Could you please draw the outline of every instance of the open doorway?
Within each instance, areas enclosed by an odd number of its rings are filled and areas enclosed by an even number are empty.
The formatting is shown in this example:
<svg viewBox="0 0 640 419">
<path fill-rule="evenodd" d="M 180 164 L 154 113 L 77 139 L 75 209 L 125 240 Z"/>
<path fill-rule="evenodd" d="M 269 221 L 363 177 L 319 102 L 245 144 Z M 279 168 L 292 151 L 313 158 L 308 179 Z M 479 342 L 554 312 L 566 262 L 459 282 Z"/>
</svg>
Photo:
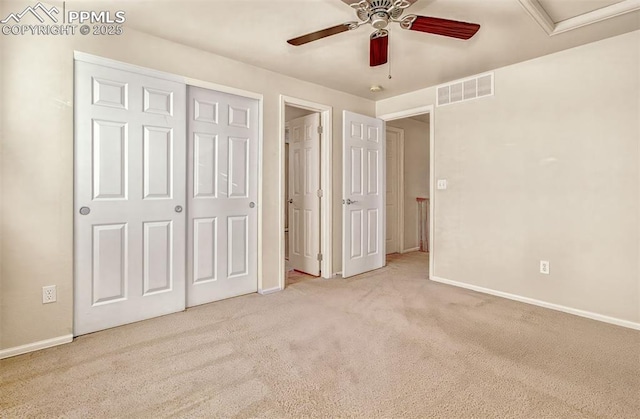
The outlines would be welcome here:
<svg viewBox="0 0 640 419">
<path fill-rule="evenodd" d="M 281 96 L 281 149 L 280 157 L 282 178 L 279 204 L 282 216 L 280 225 L 281 265 L 280 283 L 282 288 L 293 283 L 320 276 L 327 278 L 332 277 L 331 262 L 331 176 L 330 170 L 331 154 L 331 108 L 326 106 L 298 99 Z"/>
<path fill-rule="evenodd" d="M 394 114 L 380 116 L 386 123 L 387 158 L 386 225 L 387 258 L 394 258 L 396 254 L 422 251 L 429 260 L 429 269 L 431 277 L 433 256 L 433 176 L 434 170 L 433 157 L 433 106 L 428 106 Z"/>
</svg>

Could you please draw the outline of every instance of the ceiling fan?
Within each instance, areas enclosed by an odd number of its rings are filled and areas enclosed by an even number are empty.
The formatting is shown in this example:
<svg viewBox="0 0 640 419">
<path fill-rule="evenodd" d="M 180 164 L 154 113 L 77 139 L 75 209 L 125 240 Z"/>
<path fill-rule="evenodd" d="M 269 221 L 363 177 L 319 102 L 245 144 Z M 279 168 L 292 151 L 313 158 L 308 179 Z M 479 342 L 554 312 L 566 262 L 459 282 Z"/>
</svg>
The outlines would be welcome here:
<svg viewBox="0 0 640 419">
<path fill-rule="evenodd" d="M 354 9 L 360 21 L 351 21 L 294 38 L 287 41 L 291 45 L 298 46 L 330 36 L 358 28 L 366 24 L 370 24 L 376 29 L 370 36 L 370 66 L 376 66 L 384 64 L 388 61 L 388 46 L 389 32 L 385 29 L 390 22 L 399 23 L 402 29 L 429 33 L 466 40 L 471 38 L 480 29 L 480 25 L 476 24 L 433 17 L 422 16 L 410 14 L 402 16 L 405 10 L 418 0 L 341 0 Z"/>
</svg>

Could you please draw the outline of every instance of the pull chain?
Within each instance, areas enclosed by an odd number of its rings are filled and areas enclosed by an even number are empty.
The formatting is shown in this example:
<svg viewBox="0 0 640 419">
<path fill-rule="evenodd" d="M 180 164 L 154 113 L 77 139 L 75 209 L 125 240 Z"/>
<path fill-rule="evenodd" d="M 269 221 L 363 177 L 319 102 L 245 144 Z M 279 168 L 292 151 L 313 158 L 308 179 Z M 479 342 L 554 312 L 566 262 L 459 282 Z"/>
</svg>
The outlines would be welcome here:
<svg viewBox="0 0 640 419">
<path fill-rule="evenodd" d="M 388 79 L 390 80 L 392 79 L 391 70 L 391 50 L 390 43 L 389 41 L 388 52 Z"/>
</svg>

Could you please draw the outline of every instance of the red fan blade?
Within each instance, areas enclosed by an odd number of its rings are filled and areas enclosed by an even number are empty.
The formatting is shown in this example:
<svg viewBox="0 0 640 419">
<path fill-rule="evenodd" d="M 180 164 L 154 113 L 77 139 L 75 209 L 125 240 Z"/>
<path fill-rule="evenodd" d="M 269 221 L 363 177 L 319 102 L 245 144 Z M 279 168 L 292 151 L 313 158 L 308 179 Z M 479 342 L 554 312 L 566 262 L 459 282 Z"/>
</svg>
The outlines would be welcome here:
<svg viewBox="0 0 640 419">
<path fill-rule="evenodd" d="M 314 32 L 295 38 L 291 39 L 287 41 L 290 45 L 298 46 L 317 40 L 333 35 L 348 31 L 352 22 L 342 24 L 338 25 L 318 31 Z"/>
<path fill-rule="evenodd" d="M 466 40 L 471 38 L 480 29 L 480 25 L 476 24 L 432 17 L 418 16 L 409 28 L 411 30 L 429 33 Z"/>
<path fill-rule="evenodd" d="M 373 33 L 370 37 L 370 66 L 372 67 L 381 65 L 387 63 L 388 59 L 388 32 L 385 30 L 380 30 Z"/>
</svg>

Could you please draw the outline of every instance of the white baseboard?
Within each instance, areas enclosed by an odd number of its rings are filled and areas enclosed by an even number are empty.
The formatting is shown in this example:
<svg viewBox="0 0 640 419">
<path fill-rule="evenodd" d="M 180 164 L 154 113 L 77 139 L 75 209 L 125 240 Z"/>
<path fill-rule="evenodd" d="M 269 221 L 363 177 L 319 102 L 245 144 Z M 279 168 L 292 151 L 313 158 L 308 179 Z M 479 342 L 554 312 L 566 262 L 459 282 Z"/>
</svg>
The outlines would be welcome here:
<svg viewBox="0 0 640 419">
<path fill-rule="evenodd" d="M 412 252 L 419 251 L 420 249 L 420 247 L 413 247 L 415 248 L 403 249 L 400 253 L 402 254 Z"/>
<path fill-rule="evenodd" d="M 629 321 L 574 308 L 568 307 L 531 298 L 508 293 L 499 291 L 470 284 L 460 282 L 434 276 L 430 278 L 433 281 L 492 295 L 504 298 L 542 307 L 599 321 L 631 329 L 640 330 L 640 323 Z"/>
<path fill-rule="evenodd" d="M 257 292 L 262 295 L 267 295 L 272 294 L 283 290 L 278 286 L 272 288 L 260 290 Z"/>
<path fill-rule="evenodd" d="M 72 342 L 73 338 L 72 334 L 62 336 L 58 337 L 40 341 L 15 347 L 0 350 L 0 359 L 7 358 L 23 354 L 64 344 Z"/>
</svg>

